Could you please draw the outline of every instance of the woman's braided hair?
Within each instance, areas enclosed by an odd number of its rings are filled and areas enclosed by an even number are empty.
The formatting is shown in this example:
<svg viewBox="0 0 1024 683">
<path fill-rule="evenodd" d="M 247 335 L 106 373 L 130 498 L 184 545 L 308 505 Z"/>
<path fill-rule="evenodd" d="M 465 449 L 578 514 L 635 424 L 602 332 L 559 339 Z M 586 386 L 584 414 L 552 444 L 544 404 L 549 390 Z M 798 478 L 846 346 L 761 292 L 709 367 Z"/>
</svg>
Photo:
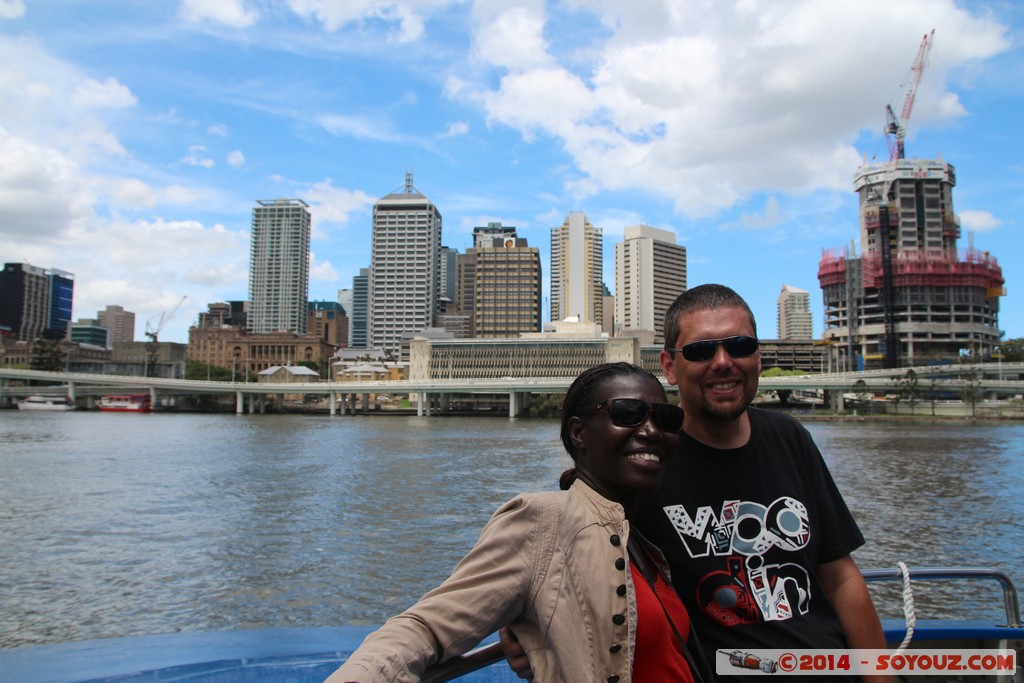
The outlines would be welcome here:
<svg viewBox="0 0 1024 683">
<path fill-rule="evenodd" d="M 609 379 L 620 376 L 630 375 L 659 381 L 657 377 L 647 370 L 626 362 L 603 363 L 585 370 L 573 381 L 564 398 L 560 413 L 561 425 L 560 434 L 563 445 L 574 462 L 577 456 L 576 448 L 571 438 L 570 423 L 573 417 L 585 418 L 596 405 L 596 395 L 604 382 Z M 560 478 L 560 487 L 564 490 L 569 488 L 576 477 L 576 467 L 564 471 Z"/>
</svg>

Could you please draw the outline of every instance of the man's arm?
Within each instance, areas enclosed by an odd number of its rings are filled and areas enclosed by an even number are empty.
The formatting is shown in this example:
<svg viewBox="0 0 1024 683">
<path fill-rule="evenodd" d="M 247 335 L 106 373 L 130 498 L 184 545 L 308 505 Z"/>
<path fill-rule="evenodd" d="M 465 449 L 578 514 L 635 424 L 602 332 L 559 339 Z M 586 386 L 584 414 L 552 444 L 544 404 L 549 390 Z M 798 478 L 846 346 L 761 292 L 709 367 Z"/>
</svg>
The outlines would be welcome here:
<svg viewBox="0 0 1024 683">
<path fill-rule="evenodd" d="M 884 632 L 862 575 L 852 558 L 848 555 L 838 560 L 818 565 L 817 576 L 827 596 L 837 613 L 847 641 L 848 647 L 852 649 L 887 649 Z M 873 681 L 890 681 L 888 676 L 876 676 L 869 679 Z"/>
</svg>

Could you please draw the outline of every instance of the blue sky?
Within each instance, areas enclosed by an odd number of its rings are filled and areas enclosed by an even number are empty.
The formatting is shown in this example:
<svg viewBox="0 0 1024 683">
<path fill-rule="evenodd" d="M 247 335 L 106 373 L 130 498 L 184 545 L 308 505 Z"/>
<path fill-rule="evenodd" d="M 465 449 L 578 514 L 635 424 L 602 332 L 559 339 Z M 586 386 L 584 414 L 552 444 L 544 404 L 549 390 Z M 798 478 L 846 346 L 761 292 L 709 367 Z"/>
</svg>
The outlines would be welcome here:
<svg viewBox="0 0 1024 683">
<path fill-rule="evenodd" d="M 1020 234 L 1024 205 L 1024 53 L 1021 49 L 1024 5 L 1013 1 L 833 0 L 564 0 L 166 0 L 162 2 L 0 0 L 0 259 L 71 271 L 76 278 L 74 318 L 90 317 L 110 303 L 137 312 L 137 337 L 187 296 L 160 334 L 162 340 L 187 342 L 187 327 L 210 302 L 246 298 L 251 210 L 256 200 L 295 196 L 313 206 L 311 299 L 332 299 L 369 260 L 372 202 L 403 185 L 406 170 L 443 214 L 443 244 L 464 251 L 474 226 L 500 220 L 541 249 L 547 296 L 550 229 L 578 210 L 605 231 L 605 282 L 614 290 L 614 246 L 626 225 L 644 223 L 672 231 L 688 250 L 688 283 L 723 282 L 750 301 L 764 338 L 776 336 L 776 299 L 784 283 L 810 291 L 816 336 L 824 328 L 817 269 L 822 253 L 858 241 L 858 211 L 851 178 L 864 161 L 887 159 L 884 106 L 901 110 L 911 66 L 923 36 L 934 28 L 935 38 L 909 124 L 907 157 L 944 158 L 958 169 L 953 203 L 964 227 L 960 245 L 993 253 L 1007 278 L 999 324 L 1009 338 L 1024 337 L 1024 254 Z"/>
</svg>

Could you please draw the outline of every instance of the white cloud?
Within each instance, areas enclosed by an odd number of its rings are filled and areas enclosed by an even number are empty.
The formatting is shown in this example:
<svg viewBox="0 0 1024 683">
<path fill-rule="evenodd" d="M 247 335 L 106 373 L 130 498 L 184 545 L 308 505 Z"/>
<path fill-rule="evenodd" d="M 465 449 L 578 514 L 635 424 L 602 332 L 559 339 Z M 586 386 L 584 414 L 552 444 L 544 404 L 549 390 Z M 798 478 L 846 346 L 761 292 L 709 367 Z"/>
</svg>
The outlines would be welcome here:
<svg viewBox="0 0 1024 683">
<path fill-rule="evenodd" d="M 188 153 L 181 161 L 187 165 L 207 168 L 211 168 L 215 166 L 215 162 L 206 155 L 207 150 L 205 146 L 199 145 L 193 145 L 188 148 Z"/>
<path fill-rule="evenodd" d="M 785 212 L 780 208 L 778 200 L 775 196 L 770 196 L 766 199 L 763 212 L 759 214 L 744 214 L 740 219 L 742 226 L 751 230 L 762 230 L 775 227 L 780 223 L 786 219 Z"/>
<path fill-rule="evenodd" d="M 570 9 L 593 13 L 609 31 L 606 38 L 572 51 L 545 39 L 571 27 L 571 17 L 550 17 L 542 24 L 543 10 L 536 2 L 508 8 L 507 3 L 483 3 L 475 12 L 474 54 L 476 63 L 446 78 L 446 96 L 482 106 L 490 123 L 512 127 L 529 140 L 547 136 L 562 146 L 576 169 L 564 177 L 565 188 L 579 200 L 602 190 L 641 189 L 672 198 L 678 211 L 691 216 L 709 216 L 761 191 L 795 193 L 824 188 L 845 192 L 861 155 L 854 145 L 863 130 L 881 131 L 885 104 L 902 107 L 898 86 L 909 70 L 922 36 L 917 27 L 923 15 L 936 30 L 936 46 L 919 88 L 910 128 L 966 115 L 958 96 L 946 90 L 946 78 L 957 68 L 1005 50 L 1009 45 L 1004 28 L 982 15 L 974 17 L 950 0 L 867 0 L 856 4 L 751 0 L 739 3 L 680 3 L 658 0 L 623 3 L 607 0 L 574 0 Z"/>
<path fill-rule="evenodd" d="M 137 103 L 137 99 L 128 88 L 113 78 L 108 78 L 101 82 L 90 78 L 81 83 L 71 95 L 70 101 L 73 105 L 85 108 L 122 107 L 133 106 Z"/>
<path fill-rule="evenodd" d="M 234 168 L 239 168 L 245 166 L 245 158 L 244 153 L 240 150 L 232 150 L 227 156 L 227 161 L 228 165 Z"/>
<path fill-rule="evenodd" d="M 25 12 L 25 7 L 24 0 L 0 0 L 0 18 L 7 19 L 15 19 L 23 16 Z"/>
<path fill-rule="evenodd" d="M 302 190 L 301 195 L 310 205 L 314 223 L 314 229 L 319 232 L 323 224 L 338 224 L 343 225 L 349 222 L 352 214 L 367 212 L 377 199 L 362 191 L 334 187 L 333 182 L 329 177 Z"/>
<path fill-rule="evenodd" d="M 305 19 L 319 21 L 327 31 L 335 31 L 348 25 L 380 22 L 393 28 L 388 34 L 388 41 L 396 43 L 407 43 L 420 39 L 424 33 L 426 19 L 436 10 L 460 2 L 458 0 L 287 0 L 287 4 L 294 13 Z"/>
<path fill-rule="evenodd" d="M 443 137 L 450 138 L 459 137 L 468 133 L 469 129 L 469 125 L 463 121 L 457 121 L 450 124 Z"/>
<path fill-rule="evenodd" d="M 989 232 L 997 230 L 1003 222 L 991 213 L 987 211 L 966 210 L 959 212 L 962 227 L 967 230 L 975 232 Z"/>
<path fill-rule="evenodd" d="M 229 137 L 229 132 L 227 126 L 223 124 L 215 124 L 208 126 L 207 131 L 209 134 L 224 138 Z"/>
<path fill-rule="evenodd" d="M 388 124 L 378 119 L 363 117 L 334 114 L 325 114 L 317 117 L 317 123 L 329 132 L 337 136 L 350 137 L 363 140 L 386 141 L 401 141 L 401 136 L 393 132 Z"/>
<path fill-rule="evenodd" d="M 255 23 L 258 18 L 258 12 L 242 0 L 182 0 L 181 15 L 188 21 L 197 23 L 208 20 L 214 22 L 237 28 L 242 28 L 250 26 Z"/>
</svg>

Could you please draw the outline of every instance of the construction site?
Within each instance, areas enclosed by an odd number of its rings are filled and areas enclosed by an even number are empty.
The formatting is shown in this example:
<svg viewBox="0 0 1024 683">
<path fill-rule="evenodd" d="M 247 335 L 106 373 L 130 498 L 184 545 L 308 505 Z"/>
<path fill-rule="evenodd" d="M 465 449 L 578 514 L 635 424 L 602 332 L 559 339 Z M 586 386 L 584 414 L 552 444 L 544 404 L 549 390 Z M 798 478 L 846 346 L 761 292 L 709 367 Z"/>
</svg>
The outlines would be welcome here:
<svg viewBox="0 0 1024 683">
<path fill-rule="evenodd" d="M 914 99 L 935 33 L 925 35 L 911 70 L 905 101 L 899 117 L 890 106 L 886 108 L 889 158 L 886 162 L 862 165 L 856 172 L 853 185 L 859 196 L 860 256 L 853 243 L 842 249 L 826 250 L 819 264 L 818 279 L 823 293 L 825 320 L 823 340 L 833 346 L 840 370 L 878 369 L 988 359 L 996 352 L 1001 335 L 998 325 L 999 300 L 1005 293 L 1002 271 L 993 255 L 970 246 L 959 249 L 960 223 L 953 209 L 952 191 L 957 181 L 954 167 L 941 159 L 905 159 L 904 142 Z"/>
</svg>

